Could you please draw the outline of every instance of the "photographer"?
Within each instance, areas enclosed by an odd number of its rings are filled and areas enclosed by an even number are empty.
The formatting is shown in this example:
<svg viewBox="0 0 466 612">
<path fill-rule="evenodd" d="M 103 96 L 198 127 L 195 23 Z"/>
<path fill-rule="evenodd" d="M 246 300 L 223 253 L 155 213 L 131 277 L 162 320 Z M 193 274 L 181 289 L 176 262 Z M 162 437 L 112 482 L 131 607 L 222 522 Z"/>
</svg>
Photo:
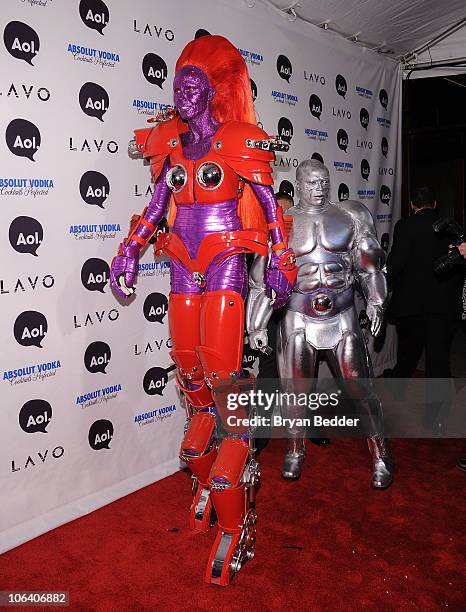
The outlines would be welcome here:
<svg viewBox="0 0 466 612">
<path fill-rule="evenodd" d="M 450 238 L 434 231 L 431 225 L 439 219 L 434 195 L 429 187 L 422 187 L 414 191 L 411 202 L 411 208 L 414 214 L 397 222 L 394 229 L 393 244 L 387 260 L 387 278 L 389 287 L 392 291 L 392 297 L 388 309 L 388 317 L 396 326 L 398 338 L 397 362 L 392 372 L 393 378 L 410 378 L 415 371 L 423 350 L 425 348 L 425 372 L 427 378 L 447 378 L 451 377 L 450 362 L 450 349 L 454 335 L 459 323 L 462 305 L 461 294 L 464 272 L 463 266 L 454 266 L 440 277 L 434 271 L 436 261 L 449 253 Z M 461 253 L 465 251 L 464 245 L 461 245 Z"/>
</svg>

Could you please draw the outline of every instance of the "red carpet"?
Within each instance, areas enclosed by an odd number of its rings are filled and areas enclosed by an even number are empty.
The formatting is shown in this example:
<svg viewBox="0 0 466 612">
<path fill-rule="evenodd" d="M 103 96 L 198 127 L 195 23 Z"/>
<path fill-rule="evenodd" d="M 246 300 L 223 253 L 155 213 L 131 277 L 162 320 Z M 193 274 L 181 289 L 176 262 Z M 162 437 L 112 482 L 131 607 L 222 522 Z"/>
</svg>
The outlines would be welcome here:
<svg viewBox="0 0 466 612">
<path fill-rule="evenodd" d="M 177 474 L 0 556 L 0 590 L 69 590 L 72 610 L 133 611 L 150 610 L 231 611 L 268 610 L 316 611 L 377 610 L 464 611 L 466 607 L 466 529 L 465 475 L 454 467 L 457 456 L 465 453 L 464 441 L 397 441 L 393 443 L 397 468 L 395 484 L 386 492 L 370 490 L 369 453 L 361 440 L 335 440 L 328 449 L 311 446 L 302 479 L 294 484 L 282 481 L 279 476 L 284 441 L 273 441 L 261 456 L 263 483 L 258 499 L 259 529 L 255 560 L 248 562 L 227 589 L 204 584 L 202 578 L 214 534 L 195 534 L 186 529 L 187 511 L 190 501 L 190 481 L 186 472 Z"/>
</svg>

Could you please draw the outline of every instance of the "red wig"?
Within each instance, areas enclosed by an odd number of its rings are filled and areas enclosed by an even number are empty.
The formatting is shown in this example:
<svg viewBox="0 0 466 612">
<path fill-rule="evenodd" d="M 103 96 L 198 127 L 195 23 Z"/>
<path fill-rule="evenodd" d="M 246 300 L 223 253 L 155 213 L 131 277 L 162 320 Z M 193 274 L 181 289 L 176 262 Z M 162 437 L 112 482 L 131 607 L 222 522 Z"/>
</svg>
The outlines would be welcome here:
<svg viewBox="0 0 466 612">
<path fill-rule="evenodd" d="M 252 97 L 250 79 L 245 62 L 237 48 L 224 37 L 216 35 L 206 35 L 192 41 L 186 45 L 176 63 L 176 71 L 186 66 L 194 66 L 202 70 L 207 76 L 210 84 L 216 90 L 211 105 L 212 116 L 221 124 L 234 120 L 256 124 L 256 120 Z M 266 223 L 262 210 L 249 185 L 245 185 L 243 195 L 239 203 L 239 215 L 244 229 L 256 228 L 266 230 Z M 169 225 L 174 219 L 174 210 L 170 210 Z"/>
</svg>

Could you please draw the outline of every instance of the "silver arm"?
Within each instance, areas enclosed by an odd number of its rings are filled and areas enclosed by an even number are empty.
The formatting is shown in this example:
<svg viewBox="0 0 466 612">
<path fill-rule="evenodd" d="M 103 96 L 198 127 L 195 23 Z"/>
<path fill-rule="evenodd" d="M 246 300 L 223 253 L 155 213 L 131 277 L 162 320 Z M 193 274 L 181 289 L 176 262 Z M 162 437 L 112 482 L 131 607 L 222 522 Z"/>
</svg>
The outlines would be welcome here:
<svg viewBox="0 0 466 612">
<path fill-rule="evenodd" d="M 356 243 L 352 253 L 354 274 L 360 285 L 367 303 L 367 314 L 371 322 L 371 332 L 375 337 L 380 333 L 383 320 L 383 312 L 387 294 L 386 278 L 382 270 L 385 264 L 385 253 L 379 243 L 372 216 L 368 209 L 359 202 L 347 201 L 351 206 L 344 206 L 357 222 L 358 229 Z"/>
<path fill-rule="evenodd" d="M 249 343 L 252 349 L 257 349 L 267 353 L 268 344 L 267 327 L 268 323 L 273 312 L 273 308 L 270 299 L 266 296 L 264 278 L 264 273 L 268 258 L 265 256 L 256 255 L 249 274 L 249 291 L 246 303 L 246 326 L 249 337 Z"/>
</svg>

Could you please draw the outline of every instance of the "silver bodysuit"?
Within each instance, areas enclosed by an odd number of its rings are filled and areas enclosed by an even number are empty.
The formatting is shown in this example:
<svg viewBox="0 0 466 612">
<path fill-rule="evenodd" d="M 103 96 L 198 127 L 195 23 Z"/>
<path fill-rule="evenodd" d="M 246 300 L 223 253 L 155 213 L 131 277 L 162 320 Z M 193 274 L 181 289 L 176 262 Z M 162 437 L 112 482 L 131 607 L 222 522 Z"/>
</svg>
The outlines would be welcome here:
<svg viewBox="0 0 466 612">
<path fill-rule="evenodd" d="M 278 329 L 277 358 L 282 386 L 301 392 L 309 392 L 309 379 L 314 378 L 319 355 L 325 357 L 332 372 L 352 398 L 365 405 L 370 418 L 368 436 L 381 433 L 381 408 L 370 382 L 372 371 L 364 337 L 360 328 L 354 302 L 354 293 L 357 282 L 369 306 L 382 309 L 387 293 L 385 277 L 382 271 L 385 255 L 378 241 L 372 217 L 367 208 L 359 202 L 347 200 L 341 204 L 328 201 L 321 206 L 297 206 L 286 212 L 294 217 L 288 244 L 297 256 L 298 278 Z M 250 276 L 250 292 L 247 305 L 247 325 L 249 334 L 265 329 L 272 312 L 271 302 L 264 293 L 263 276 L 265 258 L 256 258 Z M 304 416 L 302 407 L 295 406 L 284 410 L 292 417 Z"/>
</svg>

